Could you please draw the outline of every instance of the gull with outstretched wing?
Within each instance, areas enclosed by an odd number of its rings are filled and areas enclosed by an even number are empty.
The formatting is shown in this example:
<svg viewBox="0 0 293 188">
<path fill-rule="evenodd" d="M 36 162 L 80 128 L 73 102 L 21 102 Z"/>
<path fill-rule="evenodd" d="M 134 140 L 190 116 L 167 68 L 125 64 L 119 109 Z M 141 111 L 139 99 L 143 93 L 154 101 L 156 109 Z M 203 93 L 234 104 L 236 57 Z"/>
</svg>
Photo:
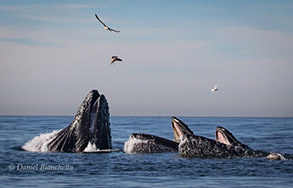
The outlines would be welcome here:
<svg viewBox="0 0 293 188">
<path fill-rule="evenodd" d="M 97 15 L 96 13 L 95 15 L 99 22 L 103 25 L 105 30 L 116 32 L 121 32 L 117 30 L 115 30 L 109 27 L 104 23 L 103 22 Z"/>
</svg>

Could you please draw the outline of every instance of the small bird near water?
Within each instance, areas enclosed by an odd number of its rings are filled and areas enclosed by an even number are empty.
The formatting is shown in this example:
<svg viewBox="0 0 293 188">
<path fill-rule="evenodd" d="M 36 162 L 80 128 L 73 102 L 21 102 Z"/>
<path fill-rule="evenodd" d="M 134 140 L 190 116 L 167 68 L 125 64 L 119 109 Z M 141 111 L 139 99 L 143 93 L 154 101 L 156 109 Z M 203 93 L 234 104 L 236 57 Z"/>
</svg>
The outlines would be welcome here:
<svg viewBox="0 0 293 188">
<path fill-rule="evenodd" d="M 104 23 L 103 22 L 97 15 L 96 13 L 95 16 L 98 20 L 104 27 L 104 29 L 109 31 L 118 32 L 116 33 L 120 32 L 120 31 L 113 29 L 109 27 Z"/>
<path fill-rule="evenodd" d="M 122 59 L 121 59 L 117 56 L 112 56 L 111 62 L 111 66 L 113 63 L 115 66 L 115 63 L 113 62 L 118 61 L 122 61 Z"/>
</svg>

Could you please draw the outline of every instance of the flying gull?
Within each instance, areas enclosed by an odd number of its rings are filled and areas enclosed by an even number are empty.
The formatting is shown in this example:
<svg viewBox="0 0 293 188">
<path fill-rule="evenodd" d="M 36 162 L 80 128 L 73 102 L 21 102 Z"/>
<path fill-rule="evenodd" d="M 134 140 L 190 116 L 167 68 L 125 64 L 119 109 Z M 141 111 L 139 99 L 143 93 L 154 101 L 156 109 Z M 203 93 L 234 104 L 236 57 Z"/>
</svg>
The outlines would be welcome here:
<svg viewBox="0 0 293 188">
<path fill-rule="evenodd" d="M 218 90 L 218 88 L 216 84 L 212 90 L 211 88 L 211 92 L 214 92 Z"/>
<path fill-rule="evenodd" d="M 101 23 L 104 27 L 105 30 L 117 32 L 117 33 L 121 31 L 115 30 L 109 27 L 104 23 L 102 21 L 97 15 L 96 13 L 95 15 L 99 22 L 101 22 Z"/>
<path fill-rule="evenodd" d="M 114 62 L 117 61 L 122 61 L 122 59 L 121 59 L 117 56 L 112 56 L 111 63 L 112 64 L 116 65 L 115 64 Z"/>
</svg>

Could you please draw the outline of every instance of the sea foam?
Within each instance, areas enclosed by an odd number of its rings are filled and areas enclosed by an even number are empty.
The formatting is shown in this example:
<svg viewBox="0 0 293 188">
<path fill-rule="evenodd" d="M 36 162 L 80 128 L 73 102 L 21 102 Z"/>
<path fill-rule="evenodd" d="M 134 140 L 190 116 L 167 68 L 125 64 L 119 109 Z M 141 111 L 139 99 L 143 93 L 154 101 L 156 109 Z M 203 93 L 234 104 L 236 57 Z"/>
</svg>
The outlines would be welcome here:
<svg viewBox="0 0 293 188">
<path fill-rule="evenodd" d="M 93 142 L 93 144 L 90 142 L 88 142 L 88 144 L 86 148 L 85 147 L 84 152 L 93 152 L 97 151 L 97 147 Z"/>
<path fill-rule="evenodd" d="M 126 153 L 131 153 L 129 154 L 133 153 L 135 145 L 143 143 L 148 143 L 148 141 L 144 140 L 142 140 L 135 138 L 131 136 L 130 136 L 128 141 L 125 142 L 124 145 L 123 151 Z"/>
<path fill-rule="evenodd" d="M 55 137 L 61 130 L 56 130 L 51 133 L 40 134 L 40 135 L 35 137 L 29 141 L 24 144 L 21 148 L 24 150 L 32 152 L 50 152 L 49 148 L 48 150 L 48 145 Z M 81 152 L 90 153 L 105 153 L 121 151 L 123 149 L 98 149 L 96 145 L 94 143 L 92 144 L 89 140 L 87 147 Z"/>
<path fill-rule="evenodd" d="M 35 137 L 29 141 L 25 143 L 22 147 L 22 149 L 27 150 L 25 151 L 38 152 L 49 152 L 48 147 L 47 148 L 49 142 L 62 130 L 56 130 L 51 133 L 40 134 L 40 135 Z"/>
</svg>

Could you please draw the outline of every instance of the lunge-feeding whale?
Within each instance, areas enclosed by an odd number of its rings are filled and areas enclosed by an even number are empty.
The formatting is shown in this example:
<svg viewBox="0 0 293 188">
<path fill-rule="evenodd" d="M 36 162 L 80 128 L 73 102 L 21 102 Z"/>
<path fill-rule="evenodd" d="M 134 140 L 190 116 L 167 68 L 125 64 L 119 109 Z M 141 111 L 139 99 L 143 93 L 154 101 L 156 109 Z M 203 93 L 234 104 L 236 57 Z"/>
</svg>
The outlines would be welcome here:
<svg viewBox="0 0 293 188">
<path fill-rule="evenodd" d="M 287 158 L 291 158 L 290 155 L 291 154 L 283 154 L 283 155 L 279 153 L 272 153 L 261 151 L 256 151 L 252 149 L 246 145 L 240 142 L 235 138 L 231 132 L 224 128 L 220 126 L 218 126 L 216 130 L 216 141 L 228 145 L 239 147 L 241 147 L 247 150 L 248 151 L 250 151 L 250 154 L 253 158 L 253 154 L 255 154 L 256 153 L 251 153 L 251 151 L 265 155 L 267 159 L 276 160 L 286 160 Z"/>
<path fill-rule="evenodd" d="M 169 140 L 164 138 L 152 135 L 140 133 L 135 133 L 131 134 L 128 141 L 124 145 L 124 152 L 129 153 L 149 153 L 172 152 L 179 152 L 180 157 L 186 157 L 190 158 L 194 157 L 203 158 L 266 158 L 276 160 L 285 160 L 288 156 L 288 158 L 292 158 L 290 154 L 289 155 L 285 154 L 273 153 L 263 151 L 255 150 L 242 143 L 235 138 L 231 132 L 224 128 L 219 126 L 216 130 L 216 141 L 202 136 L 198 136 L 193 133 L 186 124 L 177 118 L 172 116 L 172 126 L 174 137 L 174 141 Z"/>
<path fill-rule="evenodd" d="M 215 158 L 267 158 L 276 160 L 285 159 L 283 155 L 275 153 L 266 152 L 264 151 L 254 150 L 238 141 L 233 135 L 233 134 L 226 129 L 222 127 L 217 127 L 216 134 L 216 141 L 205 137 L 194 135 L 192 131 L 188 127 L 188 126 L 176 117 L 172 117 L 172 126 L 174 134 L 175 140 L 179 141 L 179 145 L 178 148 L 180 156 L 184 157 Z"/>
<path fill-rule="evenodd" d="M 109 119 L 109 109 L 107 101 L 104 95 L 100 95 L 97 90 L 92 90 L 86 97 L 81 105 L 78 110 L 71 124 L 67 127 L 59 132 L 56 136 L 48 145 L 49 151 L 58 152 L 82 152 L 86 148 L 88 144 L 92 144 L 98 149 L 112 149 L 111 138 L 111 133 Z"/>
<path fill-rule="evenodd" d="M 107 101 L 104 95 L 100 95 L 97 90 L 92 90 L 86 97 L 80 106 L 71 124 L 67 127 L 59 131 L 55 131 L 51 133 L 37 136 L 33 139 L 25 144 L 22 148 L 27 151 L 44 152 L 88 152 L 88 148 L 94 152 L 107 149 L 112 149 L 111 134 L 110 124 L 109 119 L 109 109 Z"/>
</svg>

